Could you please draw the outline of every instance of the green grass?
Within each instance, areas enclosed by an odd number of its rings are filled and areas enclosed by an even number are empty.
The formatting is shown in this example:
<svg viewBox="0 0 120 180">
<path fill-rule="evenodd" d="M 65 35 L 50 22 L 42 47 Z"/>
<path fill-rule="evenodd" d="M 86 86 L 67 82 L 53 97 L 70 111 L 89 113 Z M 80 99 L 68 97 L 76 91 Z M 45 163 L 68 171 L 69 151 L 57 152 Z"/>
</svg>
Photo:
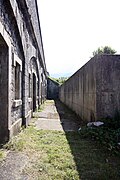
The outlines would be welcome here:
<svg viewBox="0 0 120 180">
<path fill-rule="evenodd" d="M 94 179 L 98 180 L 111 179 L 120 179 L 120 159 L 114 156 L 111 156 L 99 146 L 90 140 L 82 139 L 78 133 L 79 132 L 67 132 L 67 133 L 56 131 L 38 130 L 37 131 L 33 125 L 31 125 L 22 131 L 19 135 L 15 137 L 8 143 L 3 147 L 8 150 L 20 151 L 28 155 L 30 161 L 28 165 L 24 170 L 24 173 L 29 175 L 30 179 L 47 180 L 45 179 L 52 180 L 80 180 L 78 179 L 87 180 Z"/>
<path fill-rule="evenodd" d="M 40 112 L 42 112 L 44 109 L 45 104 L 44 104 L 40 105 L 40 106 L 37 111 Z"/>
<path fill-rule="evenodd" d="M 0 149 L 0 162 L 3 161 L 6 156 L 7 152 L 6 153 L 5 149 Z"/>
<path fill-rule="evenodd" d="M 0 160 L 2 160 L 4 156 L 4 153 L 1 149 L 0 151 Z"/>
</svg>

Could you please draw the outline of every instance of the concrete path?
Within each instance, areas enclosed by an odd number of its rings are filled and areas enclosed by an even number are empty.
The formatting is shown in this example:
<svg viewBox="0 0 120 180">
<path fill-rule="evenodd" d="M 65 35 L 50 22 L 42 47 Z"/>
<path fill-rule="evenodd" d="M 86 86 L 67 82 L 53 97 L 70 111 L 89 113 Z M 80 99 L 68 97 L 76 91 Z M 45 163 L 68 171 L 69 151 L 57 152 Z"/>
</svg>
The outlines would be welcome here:
<svg viewBox="0 0 120 180">
<path fill-rule="evenodd" d="M 37 129 L 50 130 L 67 131 L 75 131 L 79 129 L 79 122 L 77 116 L 72 112 L 65 106 L 60 102 L 59 101 L 55 101 L 51 100 L 53 101 L 46 101 L 44 108 L 45 109 L 41 112 L 38 112 L 33 115 L 39 118 L 37 120 L 35 123 Z"/>
<path fill-rule="evenodd" d="M 7 156 L 3 162 L 0 162 L 0 180 L 28 180 L 28 179 L 27 175 L 25 175 L 22 173 L 25 167 L 29 161 L 29 160 L 28 156 L 24 154 L 21 152 L 11 152 L 13 151 L 9 152 Z"/>
</svg>

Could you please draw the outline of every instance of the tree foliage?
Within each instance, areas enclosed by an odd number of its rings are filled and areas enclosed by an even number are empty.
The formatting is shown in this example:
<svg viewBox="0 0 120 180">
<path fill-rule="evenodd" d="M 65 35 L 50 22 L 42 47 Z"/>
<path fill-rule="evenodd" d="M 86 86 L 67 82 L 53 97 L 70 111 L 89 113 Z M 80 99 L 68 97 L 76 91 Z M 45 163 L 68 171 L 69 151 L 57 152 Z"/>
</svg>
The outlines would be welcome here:
<svg viewBox="0 0 120 180">
<path fill-rule="evenodd" d="M 109 46 L 104 46 L 106 47 L 100 47 L 95 51 L 93 52 L 93 56 L 97 55 L 98 54 L 111 54 L 112 55 L 116 53 L 116 51 Z"/>
<path fill-rule="evenodd" d="M 65 77 L 53 78 L 52 76 L 51 80 L 52 79 L 60 84 L 63 84 L 68 78 L 69 77 Z"/>
</svg>

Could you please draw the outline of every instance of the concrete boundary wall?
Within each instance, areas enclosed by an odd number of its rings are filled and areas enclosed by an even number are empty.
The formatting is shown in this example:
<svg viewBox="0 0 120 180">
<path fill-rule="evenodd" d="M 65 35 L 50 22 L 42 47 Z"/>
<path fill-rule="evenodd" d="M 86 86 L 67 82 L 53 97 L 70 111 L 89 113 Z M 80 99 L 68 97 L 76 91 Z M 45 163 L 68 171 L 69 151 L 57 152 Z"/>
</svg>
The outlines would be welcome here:
<svg viewBox="0 0 120 180">
<path fill-rule="evenodd" d="M 59 93 L 59 97 L 61 101 L 74 111 L 85 121 L 91 121 L 98 120 L 102 118 L 109 117 L 107 116 L 113 117 L 116 112 L 116 111 L 120 111 L 120 55 L 98 55 L 94 57 L 67 80 L 60 88 Z"/>
</svg>

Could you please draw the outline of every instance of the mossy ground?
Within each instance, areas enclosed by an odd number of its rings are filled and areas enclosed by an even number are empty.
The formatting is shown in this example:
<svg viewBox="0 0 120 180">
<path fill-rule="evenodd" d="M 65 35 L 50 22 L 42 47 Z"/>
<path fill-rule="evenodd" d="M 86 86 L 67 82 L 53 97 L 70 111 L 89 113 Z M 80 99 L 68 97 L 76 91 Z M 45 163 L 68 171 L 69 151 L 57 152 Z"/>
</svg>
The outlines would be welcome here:
<svg viewBox="0 0 120 180">
<path fill-rule="evenodd" d="M 36 130 L 33 124 L 27 128 L 23 130 L 20 134 L 12 139 L 9 143 L 4 146 L 7 150 L 18 151 L 25 153 L 29 156 L 29 162 L 25 169 L 24 168 L 24 173 L 28 175 L 32 179 L 47 180 L 45 179 L 52 180 L 70 180 L 89 179 L 87 180 L 94 179 L 100 180 L 103 179 L 120 179 L 120 159 L 114 156 L 110 156 L 99 146 L 93 142 L 89 140 L 82 139 L 78 133 L 79 132 L 67 132 L 40 130 Z"/>
<path fill-rule="evenodd" d="M 29 160 L 22 173 L 26 175 L 30 180 L 81 180 L 79 179 L 86 180 L 109 180 L 107 179 L 115 180 L 120 179 L 120 158 L 114 155 L 110 155 L 102 145 L 98 144 L 90 139 L 86 139 L 82 137 L 78 131 L 76 132 L 53 131 L 51 130 L 38 130 L 35 126 L 35 122 L 37 119 L 36 114 L 34 119 L 33 117 L 32 123 L 25 129 L 22 129 L 21 133 L 15 137 L 12 138 L 8 143 L 4 145 L 3 149 L 0 150 L 0 160 L 6 159 L 5 158 L 6 151 L 21 152 L 29 157 Z M 62 112 L 61 118 L 64 114 L 64 118 L 68 118 L 72 117 L 73 120 L 75 120 L 69 110 L 68 111 L 64 105 L 63 109 L 60 103 L 56 104 L 60 114 Z M 53 105 L 54 101 L 47 101 L 40 111 L 42 111 L 46 105 L 50 104 Z"/>
</svg>

